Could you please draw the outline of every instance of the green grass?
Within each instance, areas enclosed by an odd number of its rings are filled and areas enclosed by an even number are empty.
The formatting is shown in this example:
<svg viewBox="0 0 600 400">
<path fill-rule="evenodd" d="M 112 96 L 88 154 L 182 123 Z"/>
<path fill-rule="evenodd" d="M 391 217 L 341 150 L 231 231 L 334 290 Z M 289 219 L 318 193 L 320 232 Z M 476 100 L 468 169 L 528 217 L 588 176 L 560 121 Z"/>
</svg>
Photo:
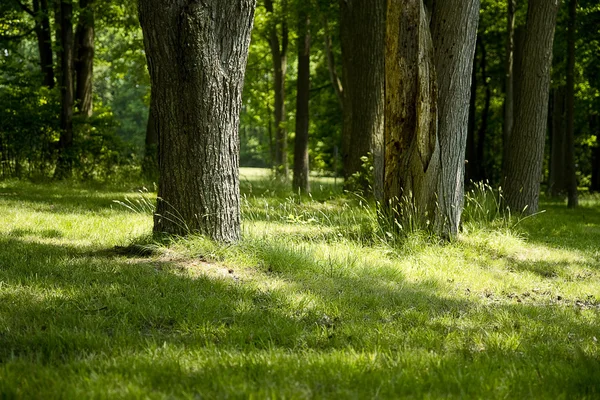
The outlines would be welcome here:
<svg viewBox="0 0 600 400">
<path fill-rule="evenodd" d="M 578 210 L 567 210 L 563 203 L 544 202 L 545 213 L 520 222 L 515 228 L 472 223 L 459 239 L 445 246 L 413 233 L 401 242 L 391 243 L 375 222 L 375 211 L 357 197 L 341 195 L 340 182 L 322 178 L 313 183 L 313 197 L 296 195 L 258 170 L 243 170 L 242 186 L 244 197 L 243 239 L 239 244 L 222 247 L 198 236 L 147 247 L 152 253 L 124 254 L 113 247 L 146 242 L 153 222 L 149 213 L 135 213 L 112 200 L 139 199 L 138 187 L 102 188 L 68 184 L 35 185 L 16 181 L 0 183 L 0 398 L 441 398 L 599 398 L 600 387 L 600 198 L 585 198 Z"/>
</svg>

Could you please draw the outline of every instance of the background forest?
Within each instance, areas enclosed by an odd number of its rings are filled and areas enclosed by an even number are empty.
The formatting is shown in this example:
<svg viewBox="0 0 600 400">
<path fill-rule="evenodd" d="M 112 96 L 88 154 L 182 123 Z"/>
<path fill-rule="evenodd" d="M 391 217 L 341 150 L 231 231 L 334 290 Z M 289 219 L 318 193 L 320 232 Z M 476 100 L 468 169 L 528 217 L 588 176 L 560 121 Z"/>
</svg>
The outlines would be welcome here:
<svg viewBox="0 0 600 400">
<path fill-rule="evenodd" d="M 83 0 L 73 6 L 72 15 L 74 42 L 78 56 L 92 58 L 93 70 L 85 71 L 82 61 L 75 63 L 75 74 L 91 81 L 87 88 L 78 79 L 75 92 L 87 90 L 93 106 L 81 111 L 81 93 L 76 93 L 73 123 L 73 175 L 80 179 L 108 180 L 125 175 L 133 176 L 139 173 L 145 156 L 149 158 L 153 145 L 152 132 L 147 132 L 150 91 L 142 38 L 134 2 L 96 2 Z M 45 0 L 36 0 L 31 3 L 9 0 L 1 4 L 0 41 L 2 49 L 0 65 L 0 144 L 2 177 L 45 179 L 54 176 L 60 152 L 60 59 L 61 45 L 59 8 Z M 240 127 L 240 166 L 292 169 L 294 157 L 298 64 L 297 44 L 300 29 L 298 4 L 266 1 L 257 6 L 245 82 Z M 467 150 L 466 181 L 486 181 L 495 187 L 502 183 L 504 100 L 506 91 L 507 1 L 483 0 L 481 6 L 473 78 Z M 310 170 L 320 175 L 346 177 L 357 171 L 344 172 L 342 141 L 342 78 L 339 6 L 338 2 L 320 1 L 301 6 L 310 17 L 310 72 L 308 140 Z M 575 54 L 574 159 L 579 190 L 600 191 L 600 151 L 598 143 L 600 99 L 599 43 L 600 7 L 594 0 L 581 0 L 577 8 Z M 549 120 L 542 181 L 553 196 L 566 193 L 565 164 L 567 116 L 565 110 L 565 90 L 567 71 L 567 47 L 568 2 L 563 2 L 558 18 L 554 43 Z M 514 12 L 517 37 L 525 22 L 526 2 L 517 2 Z M 88 43 L 83 47 L 84 26 L 92 32 Z M 145 170 L 151 180 L 154 174 L 151 159 Z M 275 112 L 277 95 L 281 98 L 279 116 Z M 279 65 L 282 74 L 276 77 L 274 65 Z M 278 78 L 280 82 L 277 94 L 274 89 Z"/>
</svg>

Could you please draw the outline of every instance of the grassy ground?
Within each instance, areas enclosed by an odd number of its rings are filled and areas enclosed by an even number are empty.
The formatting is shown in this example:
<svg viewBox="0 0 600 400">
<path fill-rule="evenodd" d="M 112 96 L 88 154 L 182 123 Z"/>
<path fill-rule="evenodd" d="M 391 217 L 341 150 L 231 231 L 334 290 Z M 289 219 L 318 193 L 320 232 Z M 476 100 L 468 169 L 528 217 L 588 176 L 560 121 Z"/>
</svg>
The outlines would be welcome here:
<svg viewBox="0 0 600 400">
<path fill-rule="evenodd" d="M 130 196 L 134 204 L 143 204 L 134 189 L 96 189 L 85 186 L 59 184 L 37 185 L 21 182 L 0 182 L 0 398 L 442 398 L 600 398 L 600 199 L 586 198 L 578 210 L 567 210 L 563 204 L 547 202 L 541 206 L 548 211 L 508 229 L 501 221 L 490 226 L 467 222 L 466 231 L 455 243 L 440 245 L 414 234 L 393 246 L 376 224 L 372 209 L 353 196 L 341 197 L 333 179 L 316 180 L 312 198 L 300 198 L 256 171 L 246 170 L 242 182 L 244 197 L 244 240 L 235 246 L 219 246 L 201 238 L 190 238 L 165 245 L 147 246 L 137 254 L 123 254 L 113 246 L 125 246 L 150 234 L 152 221 L 149 213 L 132 211 L 112 201 Z"/>
</svg>

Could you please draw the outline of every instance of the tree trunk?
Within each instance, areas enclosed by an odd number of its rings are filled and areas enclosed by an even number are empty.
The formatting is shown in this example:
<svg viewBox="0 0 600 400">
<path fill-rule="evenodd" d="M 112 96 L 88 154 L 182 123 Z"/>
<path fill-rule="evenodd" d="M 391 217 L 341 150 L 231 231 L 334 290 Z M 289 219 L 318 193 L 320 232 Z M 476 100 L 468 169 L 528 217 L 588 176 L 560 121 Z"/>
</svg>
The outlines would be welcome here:
<svg viewBox="0 0 600 400">
<path fill-rule="evenodd" d="M 341 15 L 340 26 L 342 49 L 343 84 L 344 90 L 343 147 L 344 175 L 346 179 L 360 171 L 363 163 L 361 158 L 371 152 L 373 156 L 375 175 L 374 184 L 377 197 L 381 197 L 383 174 L 384 91 L 385 24 L 386 0 L 349 0 L 340 2 Z M 359 189 L 367 190 L 367 181 L 359 182 Z"/>
<path fill-rule="evenodd" d="M 265 0 L 265 7 L 267 11 L 272 17 L 272 24 L 269 30 L 269 35 L 268 40 L 273 61 L 274 69 L 274 83 L 275 105 L 274 109 L 275 121 L 275 165 L 277 176 L 285 180 L 288 176 L 287 147 L 287 136 L 285 102 L 285 83 L 287 63 L 288 35 L 288 31 L 287 24 L 284 16 L 281 25 L 281 45 L 279 39 L 272 0 Z"/>
<path fill-rule="evenodd" d="M 424 7 L 421 0 L 389 0 L 387 6 L 386 23 L 385 76 L 385 152 L 383 198 L 383 210 L 389 218 L 394 218 L 402 229 L 407 229 L 409 224 L 425 225 L 431 222 L 436 210 L 436 192 L 438 185 L 440 162 L 440 150 L 437 133 L 437 86 L 434 68 L 433 44 Z"/>
<path fill-rule="evenodd" d="M 574 78 L 575 70 L 575 50 L 576 20 L 577 0 L 569 0 L 569 13 L 567 39 L 567 66 L 566 89 L 566 123 L 567 121 L 565 158 L 566 170 L 565 169 L 567 187 L 568 201 L 568 208 L 574 208 L 578 206 L 578 198 L 575 160 L 574 137 L 574 118 L 575 86 Z"/>
<path fill-rule="evenodd" d="M 566 189 L 565 178 L 565 138 L 566 134 L 565 127 L 565 86 L 552 90 L 552 114 L 550 119 L 551 125 L 551 140 L 548 191 L 550 196 L 555 197 L 559 197 L 563 195 Z"/>
<path fill-rule="evenodd" d="M 72 173 L 73 156 L 72 152 L 73 142 L 73 126 L 74 84 L 73 80 L 74 62 L 73 30 L 72 17 L 72 0 L 61 0 L 59 12 L 60 48 L 60 54 L 61 68 L 60 72 L 61 84 L 61 104 L 60 125 L 61 131 L 58 145 L 59 155 L 54 176 L 58 179 L 63 179 L 71 177 Z"/>
<path fill-rule="evenodd" d="M 439 123 L 438 134 L 440 146 L 441 168 L 441 177 L 438 188 L 438 200 L 439 210 L 436 230 L 445 236 L 454 237 L 458 232 L 462 210 L 464 195 L 465 151 L 468 128 L 468 117 L 470 90 L 479 16 L 480 0 L 437 0 L 433 9 L 432 24 L 433 43 L 435 50 L 435 67 L 438 84 L 438 97 Z"/>
<path fill-rule="evenodd" d="M 327 59 L 327 64 L 331 82 L 337 97 L 340 107 L 343 113 L 343 86 L 336 69 L 335 59 L 332 48 L 332 42 L 331 35 L 329 31 L 329 26 L 328 21 L 324 18 L 324 27 L 325 31 L 324 40 L 325 48 Z"/>
<path fill-rule="evenodd" d="M 49 88 L 53 88 L 55 84 L 51 33 L 50 28 L 48 2 L 47 0 L 33 0 L 33 9 L 36 20 L 35 26 L 35 30 L 37 38 L 40 57 L 40 65 L 43 79 L 42 83 Z"/>
<path fill-rule="evenodd" d="M 310 81 L 310 45 L 309 18 L 306 12 L 301 11 L 299 16 L 298 43 L 298 73 L 297 86 L 296 109 L 296 126 L 294 155 L 293 186 L 294 190 L 299 190 L 304 193 L 310 192 L 309 179 L 309 161 L 308 146 L 309 124 L 309 103 Z"/>
<path fill-rule="evenodd" d="M 145 149 L 144 158 L 142 162 L 142 173 L 144 177 L 149 180 L 155 180 L 159 177 L 158 154 L 159 135 L 156 115 L 156 111 L 153 108 L 152 94 L 151 97 L 151 103 L 149 109 L 146 133 L 145 142 Z"/>
<path fill-rule="evenodd" d="M 514 117 L 514 59 L 515 37 L 515 24 L 516 0 L 507 0 L 507 39 L 505 61 L 505 86 L 504 109 L 503 132 L 503 165 L 507 158 L 508 144 L 513 127 Z"/>
<path fill-rule="evenodd" d="M 80 15 L 75 37 L 77 53 L 75 62 L 76 86 L 75 98 L 78 110 L 81 115 L 89 117 L 93 114 L 93 71 L 94 49 L 94 19 L 93 0 L 79 0 L 80 11 Z"/>
<path fill-rule="evenodd" d="M 238 240 L 240 235 L 239 160 L 239 147 L 238 132 L 242 90 L 255 5 L 255 0 L 234 0 L 226 2 L 218 0 L 165 2 L 161 0 L 139 0 L 139 14 L 151 79 L 153 108 L 159 135 L 159 161 L 160 171 L 157 207 L 154 223 L 154 232 L 181 235 L 198 232 L 219 241 L 230 242 Z"/>
<path fill-rule="evenodd" d="M 481 161 L 477 159 L 476 135 L 477 109 L 476 105 L 477 95 L 477 54 L 475 54 L 473 61 L 473 65 L 471 83 L 471 92 L 469 108 L 468 133 L 467 135 L 466 158 L 466 169 L 465 178 L 468 182 L 470 181 L 477 182 L 477 170 L 476 172 L 477 164 Z"/>
<path fill-rule="evenodd" d="M 600 117 L 596 114 L 591 114 L 589 117 L 590 132 L 596 136 L 596 143 L 592 150 L 592 173 L 590 189 L 591 192 L 600 192 Z"/>
<path fill-rule="evenodd" d="M 539 197 L 547 119 L 552 49 L 556 18 L 559 6 L 559 0 L 529 0 L 527 16 L 527 26 L 523 42 L 523 53 L 520 70 L 516 70 L 516 89 L 515 116 L 513 130 L 509 140 L 505 189 L 505 198 L 511 210 L 528 215 L 537 212 Z"/>
<path fill-rule="evenodd" d="M 490 114 L 491 98 L 491 89 L 487 74 L 487 53 L 485 45 L 482 40 L 480 43 L 481 53 L 481 62 L 480 64 L 481 68 L 482 80 L 484 84 L 485 92 L 484 105 L 481 116 L 481 124 L 479 127 L 477 134 L 477 145 L 476 149 L 478 161 L 476 174 L 479 181 L 482 181 L 486 180 L 486 166 L 484 162 L 485 145 L 488 127 L 488 123 Z"/>
</svg>

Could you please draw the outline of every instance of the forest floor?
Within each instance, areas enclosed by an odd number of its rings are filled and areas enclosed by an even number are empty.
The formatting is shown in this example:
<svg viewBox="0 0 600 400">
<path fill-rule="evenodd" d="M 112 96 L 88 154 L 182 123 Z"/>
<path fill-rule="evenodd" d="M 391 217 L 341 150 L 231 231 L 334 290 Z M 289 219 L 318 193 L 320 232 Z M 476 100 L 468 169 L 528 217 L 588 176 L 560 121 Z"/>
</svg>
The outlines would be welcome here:
<svg viewBox="0 0 600 400">
<path fill-rule="evenodd" d="M 600 197 L 583 197 L 579 209 L 569 211 L 562 202 L 542 202 L 545 212 L 528 219 L 480 221 L 466 214 L 464 232 L 454 242 L 444 245 L 417 233 L 396 241 L 378 227 L 374 210 L 356 195 L 342 195 L 332 179 L 315 179 L 312 197 L 298 197 L 256 170 L 243 170 L 243 241 L 231 246 L 218 245 L 198 236 L 155 244 L 150 239 L 152 194 L 137 193 L 134 186 L 114 188 L 62 183 L 40 184 L 12 181 L 0 182 L 0 398 L 399 398 L 600 398 Z"/>
</svg>

